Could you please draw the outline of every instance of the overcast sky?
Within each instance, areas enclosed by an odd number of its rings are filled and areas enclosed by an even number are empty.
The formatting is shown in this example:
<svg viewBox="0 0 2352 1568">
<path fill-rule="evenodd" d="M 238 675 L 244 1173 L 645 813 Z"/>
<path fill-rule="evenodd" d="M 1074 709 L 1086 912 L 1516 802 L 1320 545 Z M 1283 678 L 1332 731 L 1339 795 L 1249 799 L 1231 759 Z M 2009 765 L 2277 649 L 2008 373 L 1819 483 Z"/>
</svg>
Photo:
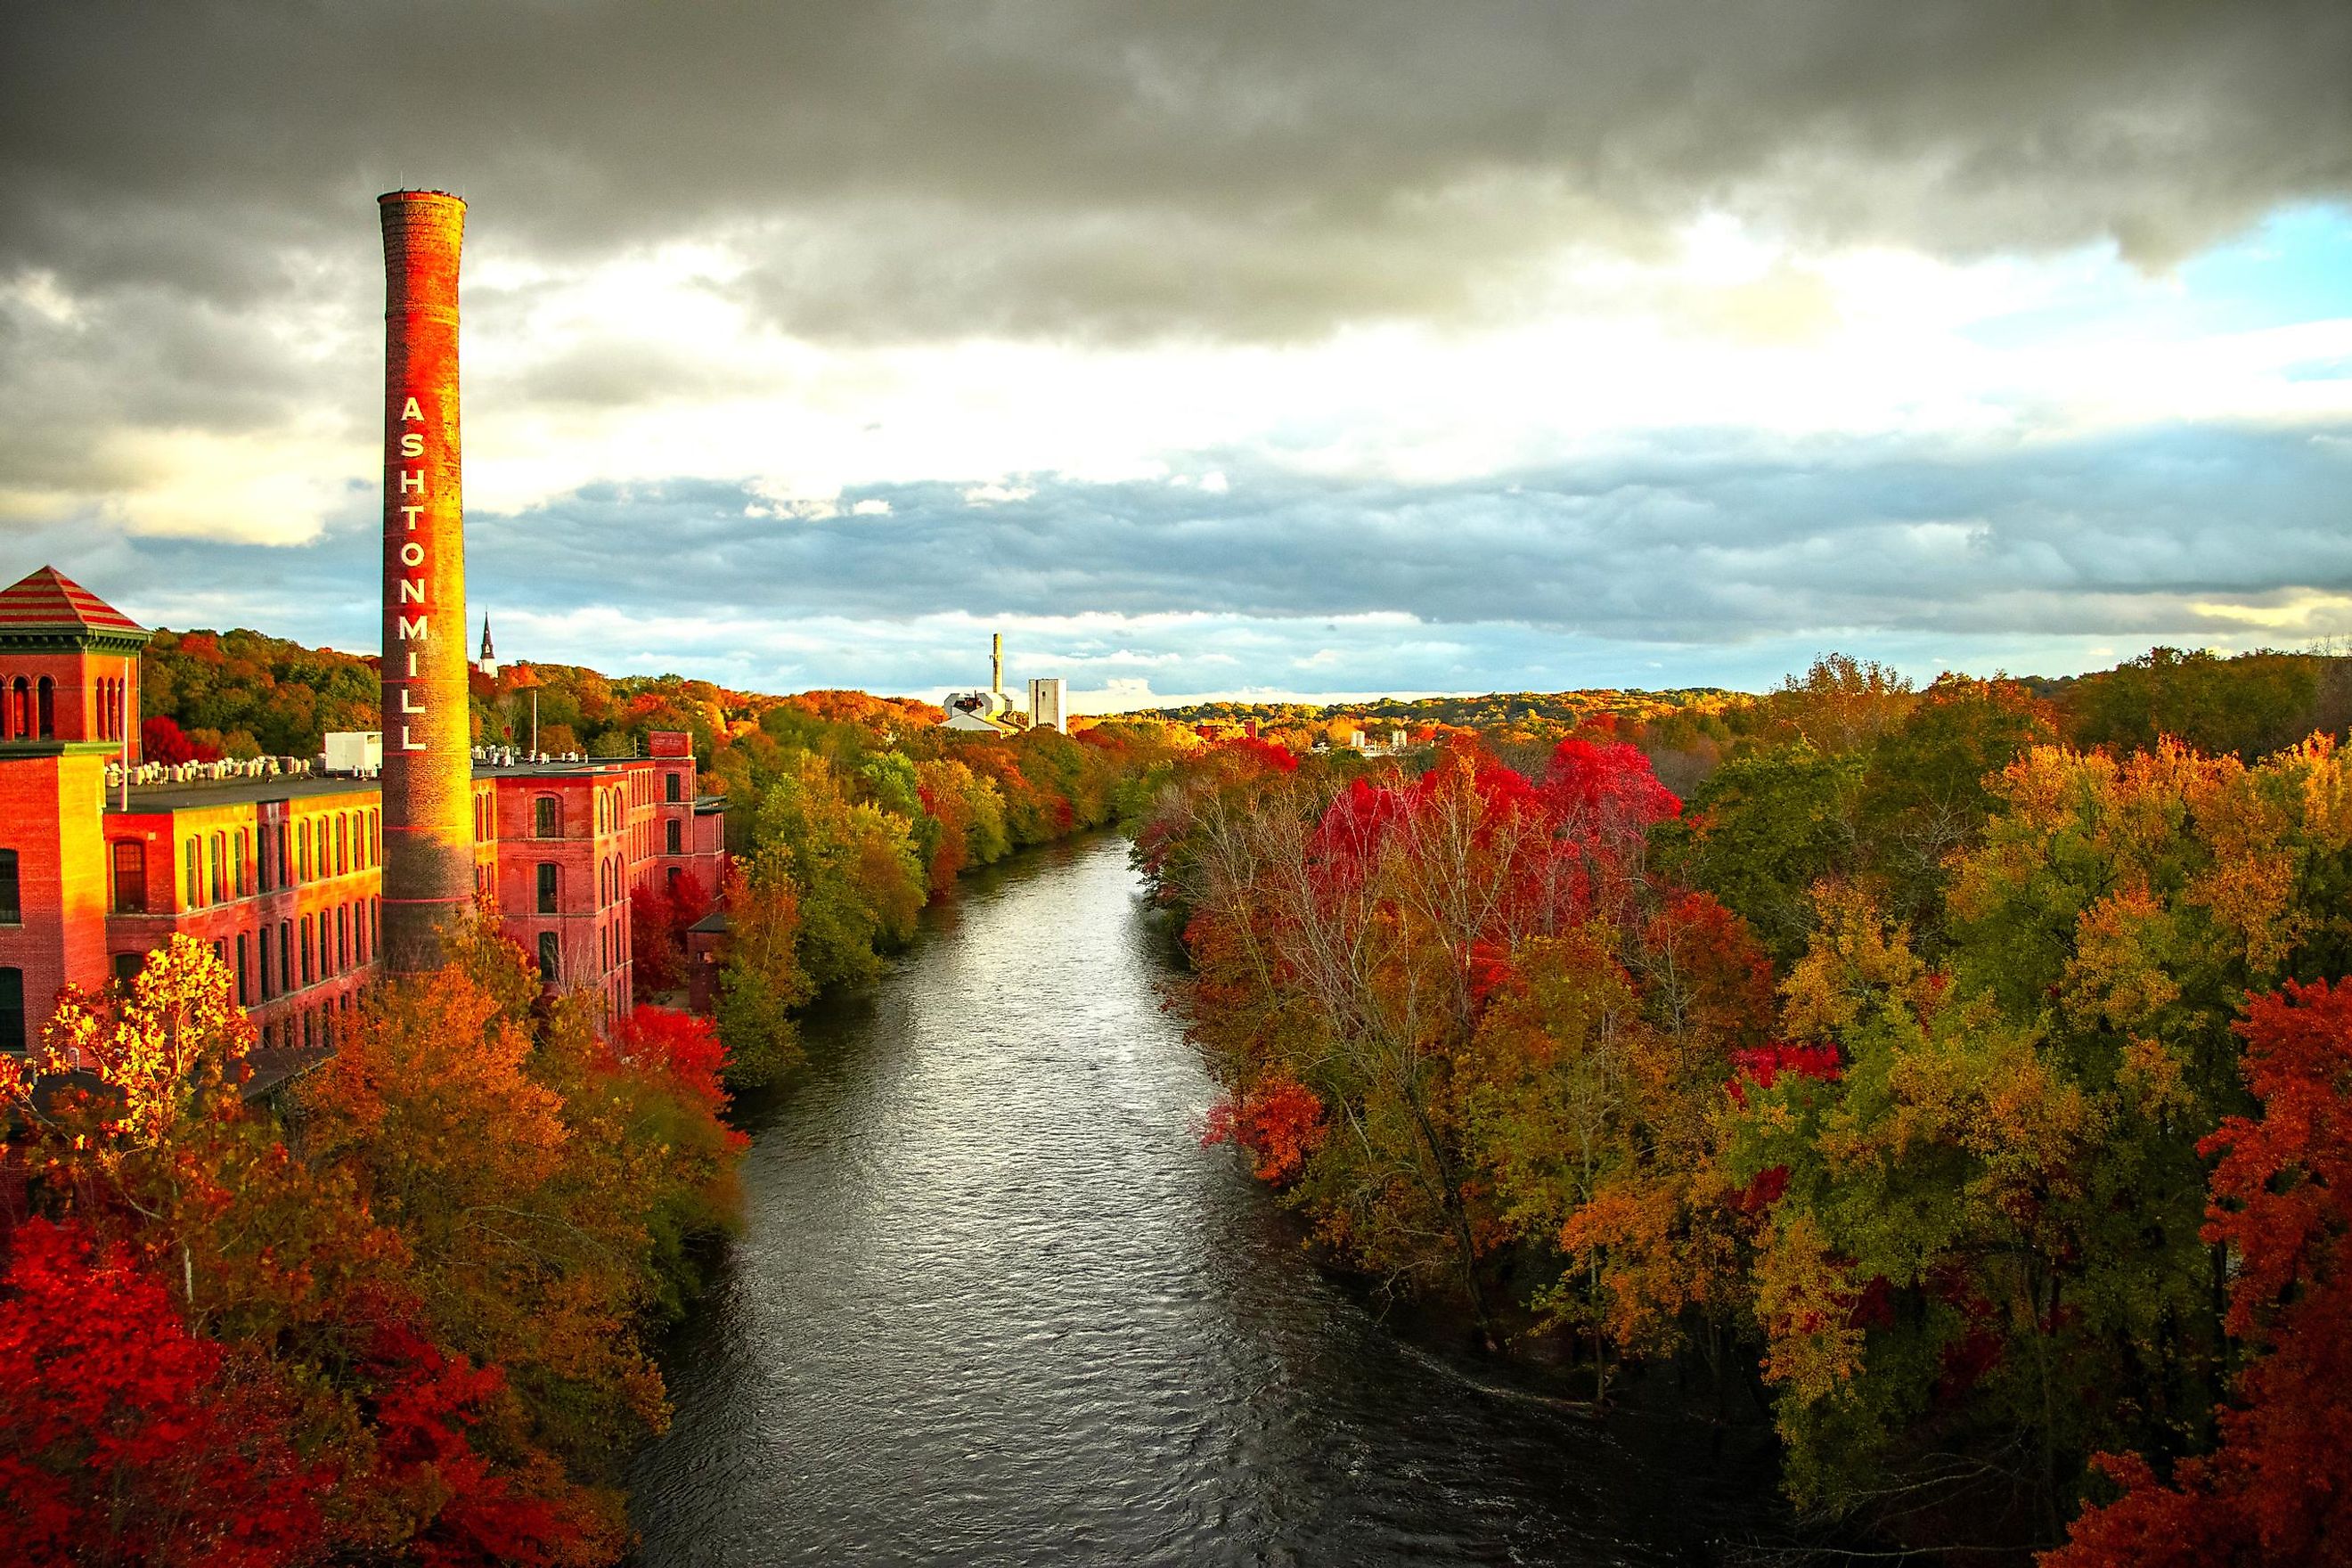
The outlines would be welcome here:
<svg viewBox="0 0 2352 1568">
<path fill-rule="evenodd" d="M 983 674 L 988 631 L 1006 632 L 1009 674 L 1158 696 L 1767 684 L 1831 647 L 1936 670 L 2069 672 L 2168 643 L 2239 650 L 2352 633 L 2352 5 L 1781 0 L 1737 4 L 10 4 L 0 9 L 0 574 L 50 563 L 150 623 L 258 628 L 364 650 L 377 629 L 382 276 L 374 195 L 404 185 L 467 196 L 465 403 L 470 599 L 503 653 L 786 690 L 824 684 L 929 694 Z"/>
</svg>

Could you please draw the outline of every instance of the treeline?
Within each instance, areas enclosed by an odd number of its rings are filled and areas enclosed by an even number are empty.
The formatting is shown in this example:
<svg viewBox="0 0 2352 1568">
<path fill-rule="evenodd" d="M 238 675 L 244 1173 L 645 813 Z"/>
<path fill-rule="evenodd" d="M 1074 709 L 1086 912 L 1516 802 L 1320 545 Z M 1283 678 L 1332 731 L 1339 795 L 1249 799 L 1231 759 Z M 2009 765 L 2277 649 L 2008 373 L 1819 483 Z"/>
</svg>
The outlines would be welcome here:
<svg viewBox="0 0 2352 1568">
<path fill-rule="evenodd" d="M 320 753 L 325 732 L 381 728 L 378 659 L 238 630 L 157 630 L 141 655 L 142 711 L 149 724 L 142 736 L 152 759 L 165 762 Z M 474 743 L 529 747 L 554 755 L 628 756 L 641 754 L 645 734 L 655 730 L 690 732 L 698 755 L 707 758 L 776 707 L 789 704 L 877 730 L 936 724 L 940 711 L 928 703 L 844 691 L 814 692 L 790 697 L 742 692 L 677 676 L 610 677 L 581 666 L 520 663 L 505 666 L 494 679 L 474 672 L 469 680 L 470 733 Z"/>
<path fill-rule="evenodd" d="M 580 1565 L 614 1562 L 627 1544 L 619 1467 L 668 1408 L 648 1341 L 695 1286 L 695 1238 L 729 1223 L 738 1136 L 722 1124 L 718 1039 L 705 1021 L 644 1008 L 609 1041 L 599 1039 L 593 998 L 543 999 L 526 955 L 482 923 L 454 937 L 447 968 L 373 988 L 339 1033 L 336 1053 L 267 1100 L 247 1100 L 254 1032 L 209 946 L 177 935 L 129 984 L 66 996 L 30 1062 L 0 1057 L 0 1101 L 13 1123 L 14 1228 L 0 1284 L 0 1531 L 12 1563 L 257 1568 L 335 1563 Z"/>
<path fill-rule="evenodd" d="M 1226 1090 L 1209 1135 L 1240 1143 L 1336 1258 L 1403 1289 L 1458 1301 L 1491 1341 L 1567 1340 L 1600 1402 L 1627 1368 L 1679 1357 L 1769 1401 L 1796 1503 L 1874 1530 L 1896 1550 L 2055 1552 L 2055 1564 L 2343 1562 L 2352 1477 L 2341 1393 L 2352 1373 L 2352 1289 L 2344 1276 L 2352 1162 L 2352 772 L 2325 733 L 2273 750 L 2237 698 L 2272 689 L 2289 728 L 2329 698 L 2326 667 L 2155 656 L 2060 695 L 1949 677 L 1919 692 L 1882 670 L 1836 658 L 1724 719 L 1723 754 L 1683 803 L 1615 725 L 1588 725 L 1523 772 L 1474 736 L 1452 735 L 1408 766 L 1237 741 L 1181 767 L 1144 819 L 1138 856 L 1185 923 L 1188 1016 Z"/>
</svg>

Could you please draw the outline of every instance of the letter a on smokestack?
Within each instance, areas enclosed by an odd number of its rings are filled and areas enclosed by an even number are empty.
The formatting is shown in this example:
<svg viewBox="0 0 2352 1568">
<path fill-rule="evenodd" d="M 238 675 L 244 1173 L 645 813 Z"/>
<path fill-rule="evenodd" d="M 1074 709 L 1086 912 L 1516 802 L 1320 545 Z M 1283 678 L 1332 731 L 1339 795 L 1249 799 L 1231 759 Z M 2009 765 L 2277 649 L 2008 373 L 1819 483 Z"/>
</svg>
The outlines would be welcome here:
<svg viewBox="0 0 2352 1568">
<path fill-rule="evenodd" d="M 458 274 L 465 203 L 439 191 L 400 191 L 379 197 L 386 275 L 385 437 L 383 606 L 383 953 L 390 973 L 415 973 L 438 964 L 440 927 L 467 914 L 473 893 L 470 737 L 463 626 L 465 609 L 459 417 Z"/>
</svg>

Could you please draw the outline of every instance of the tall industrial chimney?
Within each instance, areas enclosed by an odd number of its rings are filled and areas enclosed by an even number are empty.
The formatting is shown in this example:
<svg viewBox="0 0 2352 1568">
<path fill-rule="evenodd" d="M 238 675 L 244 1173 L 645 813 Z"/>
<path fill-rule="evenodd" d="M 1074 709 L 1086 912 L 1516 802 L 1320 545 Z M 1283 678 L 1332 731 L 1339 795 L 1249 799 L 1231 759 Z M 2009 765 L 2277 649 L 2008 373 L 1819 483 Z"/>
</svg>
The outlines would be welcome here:
<svg viewBox="0 0 2352 1568">
<path fill-rule="evenodd" d="M 1001 691 L 1002 642 L 1001 633 L 992 635 L 992 691 Z"/>
<path fill-rule="evenodd" d="M 457 271 L 466 204 L 444 192 L 399 191 L 379 197 L 386 272 L 386 327 L 383 614 L 383 953 L 390 973 L 417 973 L 439 963 L 436 928 L 468 910 L 474 888 L 460 468 Z"/>
</svg>

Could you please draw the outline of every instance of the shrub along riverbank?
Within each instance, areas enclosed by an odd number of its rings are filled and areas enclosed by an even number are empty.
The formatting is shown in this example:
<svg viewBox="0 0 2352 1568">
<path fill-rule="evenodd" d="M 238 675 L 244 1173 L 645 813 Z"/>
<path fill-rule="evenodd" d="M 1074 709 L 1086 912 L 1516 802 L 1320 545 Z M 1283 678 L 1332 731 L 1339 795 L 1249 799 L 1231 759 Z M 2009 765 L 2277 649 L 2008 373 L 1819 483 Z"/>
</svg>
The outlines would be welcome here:
<svg viewBox="0 0 2352 1568">
<path fill-rule="evenodd" d="M 2070 747 L 2051 708 L 2020 687 L 1948 679 L 1925 692 L 1834 660 L 1774 698 L 1684 804 L 1611 722 L 1570 734 L 1532 773 L 1506 766 L 1473 734 L 1443 735 L 1407 766 L 1231 741 L 1179 767 L 1141 823 L 1138 858 L 1181 918 L 1192 968 L 1181 1000 L 1226 1091 L 1208 1135 L 1239 1143 L 1336 1258 L 1402 1290 L 1458 1300 L 1496 1342 L 1569 1340 L 1596 1395 L 1643 1363 L 1694 1356 L 1753 1383 L 1772 1407 L 1791 1499 L 1912 1549 L 2055 1554 L 2055 1564 L 2342 1562 L 2352 1465 L 2340 1394 L 2352 1363 L 2343 1250 L 2352 1176 L 2351 773 L 2327 735 L 2245 760 L 2160 741 Z"/>
</svg>

